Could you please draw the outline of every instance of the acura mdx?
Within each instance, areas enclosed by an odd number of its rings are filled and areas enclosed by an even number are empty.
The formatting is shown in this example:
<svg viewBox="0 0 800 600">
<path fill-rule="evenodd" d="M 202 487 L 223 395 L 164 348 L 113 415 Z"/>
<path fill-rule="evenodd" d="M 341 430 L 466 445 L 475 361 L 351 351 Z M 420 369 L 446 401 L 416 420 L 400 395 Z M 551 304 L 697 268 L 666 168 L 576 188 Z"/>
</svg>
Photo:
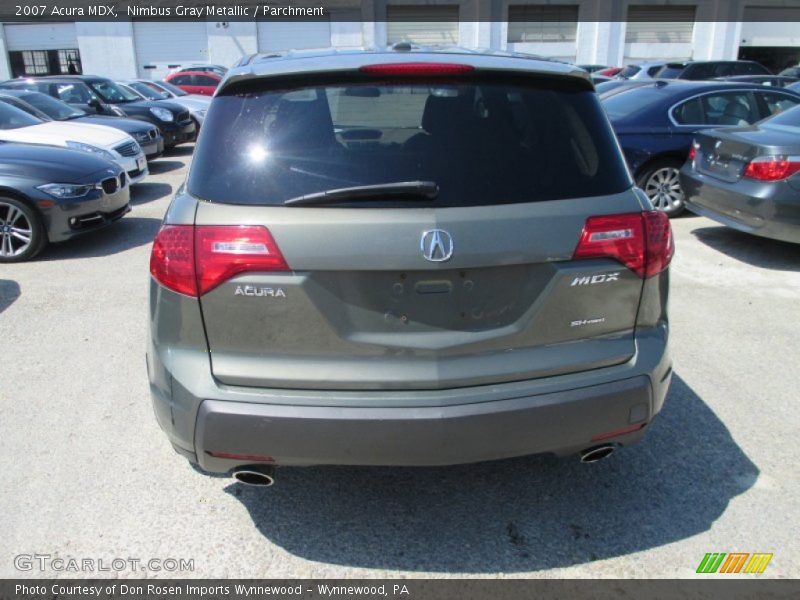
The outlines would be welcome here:
<svg viewBox="0 0 800 600">
<path fill-rule="evenodd" d="M 409 49 L 381 51 L 303 52 L 251 57 L 230 72 L 211 103 L 185 187 L 176 194 L 155 240 L 151 254 L 149 377 L 156 417 L 176 451 L 209 472 L 230 472 L 243 483 L 271 484 L 275 466 L 334 465 L 449 465 L 539 453 L 580 454 L 589 463 L 641 438 L 662 405 L 671 376 L 666 305 L 673 244 L 669 222 L 635 186 L 588 74 L 570 65 L 511 54 Z"/>
</svg>

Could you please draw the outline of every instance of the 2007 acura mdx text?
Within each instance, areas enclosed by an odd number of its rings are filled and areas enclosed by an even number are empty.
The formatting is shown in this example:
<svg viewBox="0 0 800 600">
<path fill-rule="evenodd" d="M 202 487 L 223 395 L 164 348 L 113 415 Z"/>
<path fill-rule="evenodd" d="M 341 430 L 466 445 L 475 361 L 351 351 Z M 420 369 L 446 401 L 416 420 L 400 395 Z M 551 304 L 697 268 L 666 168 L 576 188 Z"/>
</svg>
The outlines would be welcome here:
<svg viewBox="0 0 800 600">
<path fill-rule="evenodd" d="M 271 484 L 275 467 L 327 464 L 424 466 L 464 463 L 544 452 L 581 454 L 589 462 L 640 439 L 662 405 L 671 376 L 666 305 L 673 244 L 669 223 L 633 185 L 622 156 L 587 74 L 569 65 L 498 53 L 487 55 L 455 51 L 291 52 L 289 55 L 252 58 L 230 72 L 211 103 L 185 189 L 176 194 L 154 243 L 151 260 L 149 375 L 156 416 L 177 451 L 209 472 L 231 472 L 244 483 Z"/>
</svg>

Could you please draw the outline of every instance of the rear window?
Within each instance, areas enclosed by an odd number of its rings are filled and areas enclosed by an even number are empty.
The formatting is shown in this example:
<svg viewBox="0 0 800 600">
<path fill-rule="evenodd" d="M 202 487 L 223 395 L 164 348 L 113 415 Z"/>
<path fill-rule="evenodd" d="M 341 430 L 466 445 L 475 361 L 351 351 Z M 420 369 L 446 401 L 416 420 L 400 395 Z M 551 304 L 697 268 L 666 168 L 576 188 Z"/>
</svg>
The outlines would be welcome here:
<svg viewBox="0 0 800 600">
<path fill-rule="evenodd" d="M 528 202 L 610 194 L 625 190 L 631 185 L 611 130 L 592 90 L 559 90 L 543 86 L 447 80 L 443 82 L 324 85 L 217 96 L 207 115 L 188 181 L 188 191 L 199 198 L 222 203 L 276 205 L 299 196 L 341 188 L 415 181 L 434 181 L 440 189 L 434 200 L 340 202 L 335 206 L 423 206 L 446 207 Z"/>
<path fill-rule="evenodd" d="M 645 87 L 635 87 L 629 90 L 613 95 L 607 97 L 602 100 L 602 104 L 608 116 L 612 121 L 635 115 L 638 112 L 658 103 L 663 102 L 664 96 L 663 92 L 659 88 L 652 86 Z"/>
<path fill-rule="evenodd" d="M 790 108 L 771 117 L 764 121 L 762 125 L 771 126 L 796 127 L 800 128 L 800 105 L 793 108 Z"/>
<path fill-rule="evenodd" d="M 685 65 L 677 64 L 668 64 L 659 70 L 654 76 L 660 79 L 673 79 L 678 78 L 685 69 Z"/>
<path fill-rule="evenodd" d="M 628 65 L 621 70 L 617 75 L 622 78 L 628 78 L 632 77 L 638 73 L 642 69 L 637 65 Z"/>
</svg>

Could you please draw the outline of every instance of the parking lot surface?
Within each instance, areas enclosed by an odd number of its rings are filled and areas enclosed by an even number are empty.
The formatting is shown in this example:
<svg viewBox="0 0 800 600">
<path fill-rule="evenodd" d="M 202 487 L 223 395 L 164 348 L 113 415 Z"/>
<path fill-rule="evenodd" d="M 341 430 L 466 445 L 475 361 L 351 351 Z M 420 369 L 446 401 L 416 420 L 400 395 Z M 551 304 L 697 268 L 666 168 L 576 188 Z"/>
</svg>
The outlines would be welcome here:
<svg viewBox="0 0 800 600">
<path fill-rule="evenodd" d="M 151 164 L 152 177 L 132 190 L 133 212 L 106 230 L 50 248 L 35 262 L 0 266 L 0 453 L 4 458 L 0 477 L 0 577 L 78 576 L 82 573 L 16 569 L 16 555 L 45 554 L 66 559 L 193 559 L 193 572 L 158 572 L 127 568 L 99 576 L 294 577 L 406 576 L 613 577 L 691 577 L 706 552 L 767 552 L 775 554 L 762 577 L 800 577 L 800 551 L 796 523 L 800 510 L 800 480 L 797 476 L 798 394 L 800 387 L 800 247 L 748 236 L 690 215 L 672 220 L 678 249 L 673 263 L 670 308 L 675 374 L 665 408 L 643 442 L 595 465 L 543 456 L 443 469 L 315 468 L 278 470 L 273 488 L 247 488 L 226 477 L 205 477 L 173 452 L 152 415 L 144 359 L 147 330 L 147 288 L 150 245 L 170 199 L 185 178 L 192 146 L 185 146 Z"/>
</svg>

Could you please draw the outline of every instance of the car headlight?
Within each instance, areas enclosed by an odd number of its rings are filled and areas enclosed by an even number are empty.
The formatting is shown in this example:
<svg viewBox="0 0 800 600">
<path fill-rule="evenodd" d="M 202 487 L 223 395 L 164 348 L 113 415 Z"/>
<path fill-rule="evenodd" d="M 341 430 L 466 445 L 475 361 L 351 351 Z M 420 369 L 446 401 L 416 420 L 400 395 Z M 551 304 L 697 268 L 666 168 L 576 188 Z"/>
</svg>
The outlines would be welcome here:
<svg viewBox="0 0 800 600">
<path fill-rule="evenodd" d="M 93 189 L 94 185 L 57 183 L 44 184 L 36 188 L 54 197 L 61 199 L 72 199 L 82 197 L 86 195 Z"/>
<path fill-rule="evenodd" d="M 84 152 L 90 153 L 110 161 L 116 163 L 116 159 L 113 154 L 101 148 L 84 143 L 75 141 L 67 141 L 66 143 L 67 147 Z"/>
<path fill-rule="evenodd" d="M 126 117 L 127 115 L 123 110 L 116 106 L 111 106 L 111 111 L 116 115 L 122 117 Z"/>
<path fill-rule="evenodd" d="M 151 107 L 149 110 L 155 117 L 162 121 L 167 122 L 172 122 L 174 119 L 172 112 L 166 109 L 158 107 Z"/>
</svg>

